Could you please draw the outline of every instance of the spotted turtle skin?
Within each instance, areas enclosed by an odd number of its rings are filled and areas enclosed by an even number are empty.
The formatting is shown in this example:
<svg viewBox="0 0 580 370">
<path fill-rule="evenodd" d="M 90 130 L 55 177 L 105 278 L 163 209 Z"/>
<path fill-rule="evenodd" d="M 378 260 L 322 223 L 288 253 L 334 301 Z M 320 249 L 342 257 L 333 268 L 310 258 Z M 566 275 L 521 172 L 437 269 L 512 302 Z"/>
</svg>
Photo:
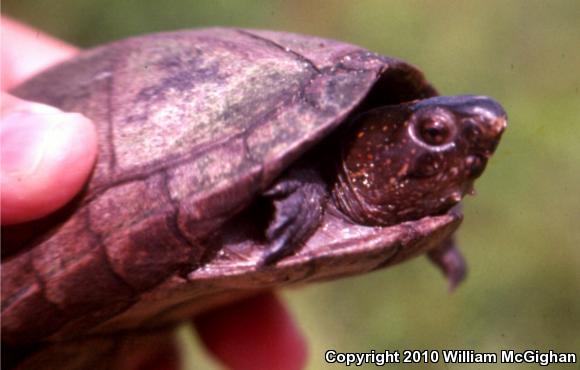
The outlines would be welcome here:
<svg viewBox="0 0 580 370">
<path fill-rule="evenodd" d="M 3 228 L 2 285 L 2 342 L 14 348 L 33 346 L 38 351 L 20 363 L 21 368 L 46 368 L 41 359 L 58 357 L 65 343 L 78 347 L 83 340 L 108 343 L 107 336 L 165 327 L 221 304 L 270 288 L 358 274 L 389 266 L 430 251 L 432 259 L 458 282 L 465 269 L 450 238 L 463 218 L 456 205 L 483 170 L 505 127 L 505 113 L 497 103 L 486 97 L 440 97 L 418 69 L 400 60 L 376 54 L 356 46 L 316 37 L 269 31 L 214 28 L 152 34 L 123 40 L 89 50 L 30 79 L 10 92 L 19 97 L 52 105 L 66 111 L 81 112 L 96 123 L 100 151 L 91 179 L 78 197 L 56 214 L 30 224 Z M 435 128 L 453 121 L 450 150 L 439 150 Z M 96 362 L 110 365 L 95 351 L 69 368 L 94 368 Z M 408 138 L 424 132 L 435 140 L 429 148 Z M 393 144 L 383 157 L 368 146 L 378 147 L 389 141 Z M 427 115 L 432 119 L 415 130 L 413 120 L 424 122 Z M 352 185 L 365 177 L 373 186 Z M 387 205 L 398 208 L 396 216 L 386 210 Z M 380 130 L 394 133 L 387 140 Z M 402 191 L 401 184 L 407 184 L 409 192 Z"/>
</svg>

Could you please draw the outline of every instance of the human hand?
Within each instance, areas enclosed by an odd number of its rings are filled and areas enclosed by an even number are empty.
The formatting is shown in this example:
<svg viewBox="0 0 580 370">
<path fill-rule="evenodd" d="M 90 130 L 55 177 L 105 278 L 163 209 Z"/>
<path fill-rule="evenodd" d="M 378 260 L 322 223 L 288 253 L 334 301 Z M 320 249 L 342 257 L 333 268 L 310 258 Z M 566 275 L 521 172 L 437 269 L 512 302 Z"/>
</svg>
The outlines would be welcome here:
<svg viewBox="0 0 580 370">
<path fill-rule="evenodd" d="M 48 105 L 24 101 L 9 95 L 5 91 L 37 72 L 53 64 L 68 58 L 76 53 L 76 49 L 26 27 L 2 16 L 2 50 L 1 54 L 2 76 L 0 140 L 1 144 L 1 168 L 0 175 L 1 197 L 1 225 L 17 224 L 46 216 L 64 205 L 78 193 L 89 176 L 96 157 L 97 145 L 95 129 L 87 118 L 75 113 L 66 113 Z"/>
<path fill-rule="evenodd" d="M 3 225 L 17 224 L 43 217 L 58 209 L 72 199 L 82 187 L 90 174 L 96 157 L 97 147 L 95 130 L 88 119 L 76 113 L 66 113 L 46 105 L 23 101 L 3 92 L 37 72 L 76 54 L 77 49 L 2 16 L 2 85 L 0 139 L 1 161 L 0 174 L 1 196 L 1 220 Z M 306 358 L 305 342 L 282 303 L 271 293 L 267 293 L 218 309 L 195 318 L 194 322 L 202 341 L 212 353 L 230 369 L 286 369 L 290 370 L 303 368 Z M 145 345 L 136 349 L 132 367 L 142 369 L 178 369 L 177 351 L 171 346 Z"/>
</svg>

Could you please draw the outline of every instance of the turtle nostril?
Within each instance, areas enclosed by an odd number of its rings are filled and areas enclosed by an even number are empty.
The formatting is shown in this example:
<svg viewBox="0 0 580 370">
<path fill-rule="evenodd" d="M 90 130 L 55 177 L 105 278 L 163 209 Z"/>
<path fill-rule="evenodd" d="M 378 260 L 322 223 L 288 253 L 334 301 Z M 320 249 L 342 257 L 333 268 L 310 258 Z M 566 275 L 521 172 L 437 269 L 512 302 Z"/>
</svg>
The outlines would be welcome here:
<svg viewBox="0 0 580 370">
<path fill-rule="evenodd" d="M 479 177 L 485 169 L 486 164 L 486 160 L 480 155 L 469 155 L 465 160 L 466 167 L 469 172 L 469 177 L 474 179 Z"/>
<path fill-rule="evenodd" d="M 481 130 L 477 125 L 477 123 L 473 120 L 468 120 L 463 131 L 464 136 L 469 142 L 473 142 L 478 139 L 481 135 Z"/>
</svg>

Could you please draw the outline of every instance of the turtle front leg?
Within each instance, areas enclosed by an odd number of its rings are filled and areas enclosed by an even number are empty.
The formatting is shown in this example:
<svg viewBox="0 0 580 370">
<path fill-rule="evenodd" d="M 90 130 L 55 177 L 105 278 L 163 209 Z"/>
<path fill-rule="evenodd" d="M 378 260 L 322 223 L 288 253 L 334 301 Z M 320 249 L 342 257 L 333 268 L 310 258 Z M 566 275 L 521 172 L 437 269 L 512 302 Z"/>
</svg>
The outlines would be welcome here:
<svg viewBox="0 0 580 370">
<path fill-rule="evenodd" d="M 455 236 L 453 235 L 444 240 L 440 245 L 428 252 L 428 257 L 436 266 L 440 268 L 449 281 L 449 290 L 452 291 L 465 279 L 467 272 L 467 267 L 464 259 L 456 244 Z"/>
<path fill-rule="evenodd" d="M 271 265 L 298 250 L 303 244 L 314 232 L 321 222 L 327 198 L 326 184 L 314 169 L 306 168 L 297 168 L 289 171 L 288 175 L 282 178 L 264 193 L 265 197 L 271 200 L 274 208 L 274 214 L 265 233 L 269 246 L 261 260 L 259 265 Z"/>
</svg>

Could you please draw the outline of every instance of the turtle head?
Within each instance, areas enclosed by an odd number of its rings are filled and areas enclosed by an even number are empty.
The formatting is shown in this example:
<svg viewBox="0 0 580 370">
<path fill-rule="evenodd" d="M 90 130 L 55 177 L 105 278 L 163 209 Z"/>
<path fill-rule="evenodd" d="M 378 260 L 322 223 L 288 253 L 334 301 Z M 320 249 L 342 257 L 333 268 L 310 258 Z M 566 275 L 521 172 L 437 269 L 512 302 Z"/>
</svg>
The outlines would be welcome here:
<svg viewBox="0 0 580 370">
<path fill-rule="evenodd" d="M 446 212 L 461 200 L 464 195 L 472 192 L 474 180 L 480 176 L 498 144 L 507 122 L 506 113 L 500 105 L 491 98 L 480 96 L 454 96 L 450 97 L 438 97 L 374 109 L 363 113 L 354 118 L 343 139 L 336 180 L 333 189 L 333 197 L 339 209 L 355 222 L 373 225 L 388 225 Z"/>
</svg>

